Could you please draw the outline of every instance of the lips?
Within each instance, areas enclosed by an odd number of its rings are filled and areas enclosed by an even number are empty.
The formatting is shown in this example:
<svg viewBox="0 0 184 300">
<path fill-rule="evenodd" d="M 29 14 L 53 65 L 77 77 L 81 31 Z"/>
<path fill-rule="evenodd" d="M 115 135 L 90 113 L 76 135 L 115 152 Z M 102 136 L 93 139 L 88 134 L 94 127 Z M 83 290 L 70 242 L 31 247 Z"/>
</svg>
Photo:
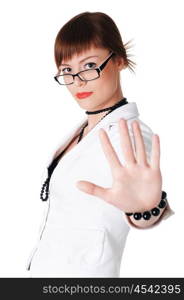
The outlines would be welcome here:
<svg viewBox="0 0 184 300">
<path fill-rule="evenodd" d="M 77 93 L 76 96 L 80 99 L 85 98 L 91 95 L 93 92 L 84 92 L 82 93 Z"/>
</svg>

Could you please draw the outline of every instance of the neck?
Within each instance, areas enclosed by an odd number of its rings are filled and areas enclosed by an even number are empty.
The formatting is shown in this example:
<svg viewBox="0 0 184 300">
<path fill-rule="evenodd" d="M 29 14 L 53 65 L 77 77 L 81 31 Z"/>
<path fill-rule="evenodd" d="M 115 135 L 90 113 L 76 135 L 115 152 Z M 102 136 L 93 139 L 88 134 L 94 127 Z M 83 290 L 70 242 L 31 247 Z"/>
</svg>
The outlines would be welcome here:
<svg viewBox="0 0 184 300">
<path fill-rule="evenodd" d="M 106 115 L 108 111 L 103 111 L 105 112 L 100 112 L 96 114 L 92 114 L 88 115 L 88 125 L 89 126 L 85 127 L 85 134 L 86 134 L 100 121 L 102 117 Z M 124 97 L 122 93 L 117 97 L 115 97 L 109 101 L 104 104 L 101 105 L 95 108 L 93 111 L 101 110 L 102 109 L 113 106 L 114 105 Z"/>
</svg>

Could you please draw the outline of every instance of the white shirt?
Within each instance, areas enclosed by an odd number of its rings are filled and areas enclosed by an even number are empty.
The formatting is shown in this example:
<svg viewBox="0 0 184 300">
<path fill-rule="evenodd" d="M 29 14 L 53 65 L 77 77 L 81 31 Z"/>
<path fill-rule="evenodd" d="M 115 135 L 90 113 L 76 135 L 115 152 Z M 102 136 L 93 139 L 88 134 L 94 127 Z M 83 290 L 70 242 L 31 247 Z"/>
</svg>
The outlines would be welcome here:
<svg viewBox="0 0 184 300">
<path fill-rule="evenodd" d="M 124 158 L 120 143 L 118 121 L 121 118 L 126 118 L 133 147 L 134 149 L 133 134 L 130 123 L 134 120 L 138 120 L 139 122 L 145 145 L 148 162 L 150 160 L 152 137 L 153 131 L 138 118 L 139 113 L 135 102 L 129 102 L 128 104 L 118 107 L 104 118 L 74 147 L 60 159 L 51 176 L 49 188 L 50 192 L 48 201 L 44 202 L 45 208 L 45 216 L 41 226 L 37 242 L 28 260 L 27 269 L 30 273 L 30 277 L 119 277 L 122 257 L 129 229 L 139 230 L 141 229 L 130 223 L 128 218 L 125 213 L 116 207 L 95 196 L 87 194 L 76 187 L 76 182 L 80 180 L 84 180 L 92 182 L 103 187 L 112 187 L 112 177 L 111 170 L 102 148 L 98 134 L 100 128 L 105 129 L 116 152 L 122 164 L 124 164 Z M 49 166 L 57 150 L 65 148 L 71 140 L 80 130 L 87 120 L 86 116 L 77 126 L 71 130 L 57 146 L 49 158 L 48 165 Z M 157 223 L 145 229 L 150 229 L 159 224 L 162 219 L 165 219 L 174 214 L 169 205 L 167 207 Z"/>
</svg>

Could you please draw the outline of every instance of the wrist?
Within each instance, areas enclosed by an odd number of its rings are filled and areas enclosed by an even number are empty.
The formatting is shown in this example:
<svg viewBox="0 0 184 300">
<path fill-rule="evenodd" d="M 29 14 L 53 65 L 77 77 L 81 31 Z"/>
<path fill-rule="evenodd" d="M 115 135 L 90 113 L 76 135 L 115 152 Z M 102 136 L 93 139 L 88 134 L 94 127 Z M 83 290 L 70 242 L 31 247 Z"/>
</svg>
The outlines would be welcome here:
<svg viewBox="0 0 184 300">
<path fill-rule="evenodd" d="M 166 208 L 167 204 L 167 193 L 164 191 L 162 191 L 161 199 L 158 205 L 158 206 L 153 207 L 151 210 L 147 210 L 142 212 L 138 212 L 132 213 L 125 212 L 126 215 L 136 220 L 137 221 L 142 220 L 140 219 L 146 220 L 150 220 L 150 218 L 154 216 L 156 217 L 160 215 L 162 211 Z"/>
</svg>

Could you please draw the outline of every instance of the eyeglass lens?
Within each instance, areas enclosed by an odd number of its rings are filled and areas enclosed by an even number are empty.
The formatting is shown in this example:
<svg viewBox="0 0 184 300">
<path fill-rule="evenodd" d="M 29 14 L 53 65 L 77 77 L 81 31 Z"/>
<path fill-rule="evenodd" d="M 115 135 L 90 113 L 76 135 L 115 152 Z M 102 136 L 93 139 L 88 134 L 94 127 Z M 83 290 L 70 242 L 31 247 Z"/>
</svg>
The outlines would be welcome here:
<svg viewBox="0 0 184 300">
<path fill-rule="evenodd" d="M 78 74 L 81 79 L 85 81 L 91 80 L 95 79 L 99 77 L 98 72 L 96 70 L 90 69 L 92 70 L 87 70 L 83 71 Z M 60 75 L 57 77 L 57 81 L 58 80 L 60 84 L 69 84 L 73 83 L 74 79 L 73 81 L 73 76 L 70 74 L 62 74 L 64 75 Z"/>
</svg>

